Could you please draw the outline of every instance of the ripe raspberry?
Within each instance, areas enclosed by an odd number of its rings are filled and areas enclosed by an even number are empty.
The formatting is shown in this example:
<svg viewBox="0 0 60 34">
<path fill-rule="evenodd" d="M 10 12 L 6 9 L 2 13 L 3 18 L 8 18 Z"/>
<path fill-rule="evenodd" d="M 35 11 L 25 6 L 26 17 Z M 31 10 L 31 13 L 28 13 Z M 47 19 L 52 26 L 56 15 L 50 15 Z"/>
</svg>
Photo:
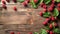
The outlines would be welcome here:
<svg viewBox="0 0 60 34">
<path fill-rule="evenodd" d="M 6 2 L 4 1 L 1 2 L 4 4 L 6 4 Z"/>
<path fill-rule="evenodd" d="M 58 8 L 57 8 L 59 12 L 60 10 L 59 6 Z"/>
<path fill-rule="evenodd" d="M 43 9 L 44 12 L 48 11 L 46 10 L 48 9 Z"/>
<path fill-rule="evenodd" d="M 7 9 L 7 6 L 4 4 L 2 4 L 2 7 L 5 9 Z"/>
<path fill-rule="evenodd" d="M 34 3 L 37 3 L 38 1 L 39 0 L 34 0 Z"/>
<path fill-rule="evenodd" d="M 43 22 L 43 25 L 47 25 L 48 22 L 44 21 L 46 22 Z"/>
<path fill-rule="evenodd" d="M 53 31 L 50 31 L 50 34 L 54 34 Z"/>
<path fill-rule="evenodd" d="M 41 3 L 40 5 L 42 8 L 44 4 L 45 5 L 44 3 Z"/>
<path fill-rule="evenodd" d="M 17 11 L 17 9 L 15 5 L 13 9 L 15 10 L 13 11 Z"/>
<path fill-rule="evenodd" d="M 54 9 L 51 7 L 50 7 L 46 10 L 51 11 Z"/>
<path fill-rule="evenodd" d="M 57 27 L 57 23 L 54 23 L 54 26 Z"/>
<path fill-rule="evenodd" d="M 44 14 L 41 12 L 38 14 L 41 16 Z"/>
<path fill-rule="evenodd" d="M 9 3 L 11 1 L 9 0 L 5 0 Z"/>
<path fill-rule="evenodd" d="M 49 30 L 47 30 L 47 33 L 49 33 Z"/>
<path fill-rule="evenodd" d="M 51 19 L 53 21 L 56 19 L 52 16 Z"/>
<path fill-rule="evenodd" d="M 31 32 L 29 32 L 29 34 L 34 34 Z"/>
<path fill-rule="evenodd" d="M 14 3 L 17 3 L 17 0 L 13 0 Z"/>
<path fill-rule="evenodd" d="M 25 2 L 21 3 L 26 7 L 27 7 L 27 3 L 28 4 L 26 0 Z"/>
<path fill-rule="evenodd" d="M 10 32 L 10 34 L 14 34 L 14 32 Z"/>
<path fill-rule="evenodd" d="M 53 9 L 55 5 L 52 3 L 51 6 Z"/>
<path fill-rule="evenodd" d="M 51 25 L 50 23 L 49 28 L 52 29 L 53 27 L 52 23 Z"/>
<path fill-rule="evenodd" d="M 45 5 L 43 5 L 43 8 L 46 9 L 48 7 Z"/>
<path fill-rule="evenodd" d="M 60 7 L 60 3 L 58 3 L 57 6 Z"/>
</svg>

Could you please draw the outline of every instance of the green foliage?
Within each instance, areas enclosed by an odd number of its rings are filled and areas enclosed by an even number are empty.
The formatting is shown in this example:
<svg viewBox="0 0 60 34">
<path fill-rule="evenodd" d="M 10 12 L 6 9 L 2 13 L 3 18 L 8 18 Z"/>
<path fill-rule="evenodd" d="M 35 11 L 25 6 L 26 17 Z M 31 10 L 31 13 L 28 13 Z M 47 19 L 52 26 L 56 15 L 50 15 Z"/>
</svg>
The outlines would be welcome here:
<svg viewBox="0 0 60 34">
<path fill-rule="evenodd" d="M 34 34 L 40 34 L 38 32 L 34 32 Z"/>
<path fill-rule="evenodd" d="M 60 34 L 60 30 L 57 28 L 56 27 L 53 31 L 58 34 Z"/>
<path fill-rule="evenodd" d="M 17 0 L 17 1 L 22 3 L 23 2 L 26 0 Z"/>
<path fill-rule="evenodd" d="M 38 0 L 37 4 L 34 3 L 34 0 L 32 0 L 30 1 L 33 8 L 37 8 L 39 5 L 39 4 L 43 2 L 43 0 Z"/>
<path fill-rule="evenodd" d="M 53 12 L 53 16 L 56 17 L 59 15 L 59 11 L 55 8 Z"/>
<path fill-rule="evenodd" d="M 43 15 L 43 17 L 47 17 L 45 18 L 50 17 L 50 12 L 45 12 Z"/>
<path fill-rule="evenodd" d="M 48 34 L 45 29 L 41 29 L 41 30 L 40 34 Z"/>
<path fill-rule="evenodd" d="M 46 4 L 48 4 L 52 1 L 50 0 L 44 0 L 45 5 Z"/>
<path fill-rule="evenodd" d="M 55 0 L 56 2 L 60 2 L 60 0 Z"/>
</svg>

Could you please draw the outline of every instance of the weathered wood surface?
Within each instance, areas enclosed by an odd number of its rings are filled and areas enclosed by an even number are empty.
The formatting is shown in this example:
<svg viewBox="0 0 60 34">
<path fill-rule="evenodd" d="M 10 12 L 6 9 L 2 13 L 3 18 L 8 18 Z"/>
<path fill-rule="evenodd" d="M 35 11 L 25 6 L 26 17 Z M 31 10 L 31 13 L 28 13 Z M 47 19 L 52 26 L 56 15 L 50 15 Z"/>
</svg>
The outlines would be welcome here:
<svg viewBox="0 0 60 34">
<path fill-rule="evenodd" d="M 24 6 L 19 3 L 15 4 L 10 5 L 12 4 L 8 5 L 10 4 L 7 5 L 8 9 L 6 10 L 2 9 L 1 11 L 0 9 L 0 25 L 1 23 L 0 28 L 0 34 L 9 34 L 11 32 L 9 31 L 14 31 L 15 33 L 16 34 L 18 32 L 20 32 L 22 34 L 28 34 L 28 32 L 39 32 L 40 29 L 43 28 L 42 22 L 44 21 L 44 18 L 40 17 L 38 13 L 42 10 L 42 8 L 34 9 L 30 7 L 25 8 Z M 13 6 L 17 6 L 18 11 L 16 13 L 13 9 Z M 33 19 L 33 24 L 31 24 L 30 19 Z M 32 15 L 29 14 L 31 11 Z M 1 5 L 0 4 L 0 6 L 1 6 Z"/>
</svg>

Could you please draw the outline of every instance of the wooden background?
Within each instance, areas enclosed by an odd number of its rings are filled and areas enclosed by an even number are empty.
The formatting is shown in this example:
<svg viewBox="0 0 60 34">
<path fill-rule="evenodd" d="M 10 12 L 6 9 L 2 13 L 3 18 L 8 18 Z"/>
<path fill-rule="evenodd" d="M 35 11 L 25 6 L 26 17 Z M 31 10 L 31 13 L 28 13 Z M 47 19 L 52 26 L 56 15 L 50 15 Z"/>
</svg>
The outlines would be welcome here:
<svg viewBox="0 0 60 34">
<path fill-rule="evenodd" d="M 28 34 L 30 32 L 41 32 L 39 30 L 44 27 L 42 24 L 43 21 L 44 23 L 45 18 L 39 16 L 39 12 L 42 11 L 43 11 L 41 7 L 37 8 L 39 9 L 33 9 L 29 4 L 28 7 L 25 7 L 20 3 L 19 2 L 15 4 L 14 3 L 10 3 L 5 6 L 7 6 L 7 10 L 6 10 L 2 8 L 1 9 L 2 6 L 1 5 L 3 4 L 0 4 L 0 8 L 1 10 L 0 11 L 0 34 L 10 34 L 10 31 L 14 31 L 15 33 L 16 34 L 18 33 L 16 32 L 20 32 L 22 34 Z M 18 10 L 16 13 L 13 9 L 14 6 L 16 6 Z M 31 18 L 33 21 L 34 22 L 31 22 Z M 31 12 L 32 14 L 33 15 L 30 14 Z"/>
</svg>

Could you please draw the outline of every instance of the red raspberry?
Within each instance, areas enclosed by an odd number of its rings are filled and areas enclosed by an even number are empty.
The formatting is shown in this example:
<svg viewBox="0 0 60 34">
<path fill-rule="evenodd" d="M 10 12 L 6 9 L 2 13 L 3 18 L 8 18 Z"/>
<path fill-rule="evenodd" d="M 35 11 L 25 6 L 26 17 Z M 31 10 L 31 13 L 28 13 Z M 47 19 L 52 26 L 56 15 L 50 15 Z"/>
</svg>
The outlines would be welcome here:
<svg viewBox="0 0 60 34">
<path fill-rule="evenodd" d="M 10 32 L 10 34 L 14 34 L 14 32 Z"/>
<path fill-rule="evenodd" d="M 14 7 L 14 11 L 17 11 L 17 9 L 15 5 Z"/>
<path fill-rule="evenodd" d="M 17 32 L 17 34 L 20 34 L 20 32 Z"/>
<path fill-rule="evenodd" d="M 39 0 L 34 0 L 34 3 L 37 3 L 38 1 Z"/>
<path fill-rule="evenodd" d="M 47 23 L 49 20 L 50 22 L 50 18 L 46 18 Z"/>
<path fill-rule="evenodd" d="M 54 34 L 53 31 L 50 31 L 50 34 Z"/>
<path fill-rule="evenodd" d="M 55 5 L 52 3 L 51 6 L 53 9 Z"/>
<path fill-rule="evenodd" d="M 44 23 L 43 21 L 43 25 L 47 25 L 47 24 L 46 20 Z"/>
<path fill-rule="evenodd" d="M 34 34 L 31 32 L 29 32 L 29 34 Z"/>
<path fill-rule="evenodd" d="M 47 33 L 49 33 L 49 30 L 47 30 Z"/>
<path fill-rule="evenodd" d="M 43 8 L 46 9 L 48 7 L 45 5 L 43 5 Z"/>
<path fill-rule="evenodd" d="M 52 23 L 51 25 L 50 23 L 49 28 L 52 29 L 53 27 Z"/>
<path fill-rule="evenodd" d="M 6 4 L 6 2 L 4 1 L 1 2 L 4 4 Z"/>
<path fill-rule="evenodd" d="M 44 3 L 41 3 L 40 5 L 42 8 L 44 4 L 45 5 Z"/>
<path fill-rule="evenodd" d="M 13 0 L 14 3 L 17 3 L 17 0 Z"/>
<path fill-rule="evenodd" d="M 57 8 L 59 12 L 60 10 L 59 6 L 58 8 Z"/>
<path fill-rule="evenodd" d="M 46 10 L 48 9 L 43 9 L 44 12 L 48 11 Z"/>
<path fill-rule="evenodd" d="M 30 1 L 30 0 L 26 0 L 28 4 Z"/>
<path fill-rule="evenodd" d="M 4 4 L 2 4 L 2 7 L 5 9 L 7 9 L 7 6 Z"/>
<path fill-rule="evenodd" d="M 41 12 L 38 14 L 41 16 L 44 14 Z"/>
<path fill-rule="evenodd" d="M 51 7 L 50 7 L 46 10 L 51 11 L 54 9 Z"/>
<path fill-rule="evenodd" d="M 57 23 L 54 23 L 54 26 L 57 27 Z"/>
<path fill-rule="evenodd" d="M 26 7 L 28 3 L 27 2 L 26 0 L 25 2 L 21 3 Z"/>
<path fill-rule="evenodd" d="M 60 3 L 58 3 L 57 6 L 60 7 Z"/>
<path fill-rule="evenodd" d="M 56 19 L 52 16 L 51 19 L 53 21 Z"/>
<path fill-rule="evenodd" d="M 11 1 L 9 0 L 5 0 L 9 3 Z"/>
</svg>

